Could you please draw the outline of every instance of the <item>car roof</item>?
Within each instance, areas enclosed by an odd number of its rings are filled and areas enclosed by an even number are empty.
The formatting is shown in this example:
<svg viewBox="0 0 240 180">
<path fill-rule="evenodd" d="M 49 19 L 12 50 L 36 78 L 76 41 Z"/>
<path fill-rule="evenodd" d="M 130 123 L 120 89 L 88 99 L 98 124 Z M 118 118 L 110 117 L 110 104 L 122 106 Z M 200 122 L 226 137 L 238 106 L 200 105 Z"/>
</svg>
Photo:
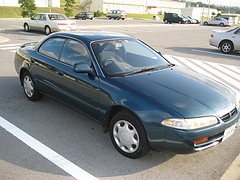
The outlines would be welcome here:
<svg viewBox="0 0 240 180">
<path fill-rule="evenodd" d="M 103 31 L 73 31 L 69 32 L 60 32 L 52 34 L 51 36 L 65 36 L 75 38 L 85 42 L 86 44 L 86 42 L 90 43 L 96 41 L 106 40 L 115 39 L 133 39 L 134 37 L 124 34 L 115 32 Z"/>
<path fill-rule="evenodd" d="M 56 14 L 59 14 L 65 16 L 63 14 L 59 13 L 36 13 L 39 14 L 51 15 L 54 14 L 52 15 Z"/>
</svg>

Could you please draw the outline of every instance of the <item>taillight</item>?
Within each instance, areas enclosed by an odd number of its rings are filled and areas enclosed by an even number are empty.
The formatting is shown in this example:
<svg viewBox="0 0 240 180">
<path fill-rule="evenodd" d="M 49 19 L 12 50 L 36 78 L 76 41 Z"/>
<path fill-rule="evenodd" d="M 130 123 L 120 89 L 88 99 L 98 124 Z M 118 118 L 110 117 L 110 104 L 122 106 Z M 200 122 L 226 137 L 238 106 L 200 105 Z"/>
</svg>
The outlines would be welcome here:
<svg viewBox="0 0 240 180">
<path fill-rule="evenodd" d="M 69 25 L 66 23 L 58 23 L 59 26 L 64 25 Z"/>
<path fill-rule="evenodd" d="M 213 33 L 212 35 L 211 33 L 210 37 L 214 37 Z"/>
</svg>

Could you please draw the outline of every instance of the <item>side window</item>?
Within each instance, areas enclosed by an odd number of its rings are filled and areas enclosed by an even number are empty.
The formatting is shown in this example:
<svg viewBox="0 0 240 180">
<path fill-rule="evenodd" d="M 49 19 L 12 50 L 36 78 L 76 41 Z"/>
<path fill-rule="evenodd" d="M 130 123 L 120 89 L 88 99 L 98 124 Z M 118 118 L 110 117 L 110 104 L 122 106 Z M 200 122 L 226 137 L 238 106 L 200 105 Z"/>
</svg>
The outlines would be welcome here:
<svg viewBox="0 0 240 180">
<path fill-rule="evenodd" d="M 33 19 L 34 20 L 39 20 L 41 16 L 41 14 L 38 14 L 34 16 Z"/>
<path fill-rule="evenodd" d="M 237 34 L 240 35 L 240 29 L 239 29 L 233 34 Z"/>
<path fill-rule="evenodd" d="M 83 44 L 79 42 L 74 40 L 68 39 L 65 43 L 63 48 L 60 60 L 61 61 L 72 66 L 77 63 L 83 62 L 87 63 L 90 67 L 91 63 L 90 57 L 86 48 Z"/>
<path fill-rule="evenodd" d="M 45 21 L 46 21 L 46 15 L 43 14 L 40 19 L 40 20 Z"/>
<path fill-rule="evenodd" d="M 60 55 L 65 39 L 61 38 L 53 38 L 49 39 L 45 42 L 43 43 L 39 49 L 39 53 L 41 53 L 52 58 L 59 60 Z"/>
</svg>

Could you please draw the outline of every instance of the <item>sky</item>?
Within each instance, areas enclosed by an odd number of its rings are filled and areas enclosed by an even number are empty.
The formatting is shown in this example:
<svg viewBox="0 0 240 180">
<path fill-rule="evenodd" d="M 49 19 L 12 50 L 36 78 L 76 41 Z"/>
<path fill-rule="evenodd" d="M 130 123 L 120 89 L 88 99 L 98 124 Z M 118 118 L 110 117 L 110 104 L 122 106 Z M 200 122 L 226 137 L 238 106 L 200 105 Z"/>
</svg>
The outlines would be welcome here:
<svg viewBox="0 0 240 180">
<path fill-rule="evenodd" d="M 227 6 L 236 6 L 240 7 L 240 0 L 210 0 L 210 4 L 220 5 Z M 201 2 L 207 4 L 209 3 L 209 0 L 189 0 L 187 1 L 197 2 Z"/>
</svg>

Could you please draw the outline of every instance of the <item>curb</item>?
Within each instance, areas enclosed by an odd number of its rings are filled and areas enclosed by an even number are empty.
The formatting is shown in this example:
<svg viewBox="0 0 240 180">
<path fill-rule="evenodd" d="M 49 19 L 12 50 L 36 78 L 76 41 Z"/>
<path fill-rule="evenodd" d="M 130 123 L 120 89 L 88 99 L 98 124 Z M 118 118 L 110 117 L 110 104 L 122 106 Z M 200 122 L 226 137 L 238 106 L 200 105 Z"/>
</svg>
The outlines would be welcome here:
<svg viewBox="0 0 240 180">
<path fill-rule="evenodd" d="M 225 172 L 221 178 L 219 179 L 222 180 L 240 180 L 240 154 L 239 154 L 232 163 L 229 167 Z"/>
</svg>

